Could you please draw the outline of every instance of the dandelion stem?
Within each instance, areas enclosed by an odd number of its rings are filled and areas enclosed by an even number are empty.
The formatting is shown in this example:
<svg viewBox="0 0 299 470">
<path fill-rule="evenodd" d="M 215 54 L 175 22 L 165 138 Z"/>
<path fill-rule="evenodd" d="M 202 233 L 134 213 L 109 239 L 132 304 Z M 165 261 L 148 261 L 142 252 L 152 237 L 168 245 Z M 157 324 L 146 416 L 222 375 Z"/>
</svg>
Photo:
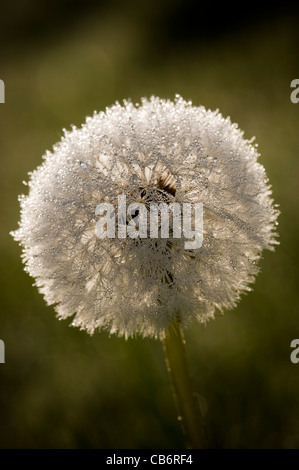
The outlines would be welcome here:
<svg viewBox="0 0 299 470">
<path fill-rule="evenodd" d="M 164 342 L 164 349 L 168 371 L 173 388 L 174 396 L 179 414 L 179 418 L 181 422 L 187 448 L 206 448 L 207 444 L 206 431 L 203 418 L 200 411 L 199 404 L 193 391 L 191 376 L 187 360 L 184 337 L 181 325 L 178 320 L 174 320 L 167 326 Z"/>
</svg>

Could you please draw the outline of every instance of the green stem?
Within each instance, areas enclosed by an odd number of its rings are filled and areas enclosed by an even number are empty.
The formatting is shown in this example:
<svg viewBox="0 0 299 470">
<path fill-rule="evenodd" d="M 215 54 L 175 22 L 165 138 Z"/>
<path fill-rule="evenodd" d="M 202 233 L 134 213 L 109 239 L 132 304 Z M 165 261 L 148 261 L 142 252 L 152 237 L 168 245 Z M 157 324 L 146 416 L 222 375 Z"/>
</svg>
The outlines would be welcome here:
<svg viewBox="0 0 299 470">
<path fill-rule="evenodd" d="M 170 377 L 179 414 L 180 419 L 185 437 L 187 448 L 207 448 L 207 443 L 206 432 L 203 418 L 200 411 L 198 402 L 193 391 L 192 382 L 187 360 L 185 346 L 185 342 L 181 325 L 178 320 L 175 320 L 167 326 L 164 342 L 164 348 L 167 366 Z"/>
</svg>

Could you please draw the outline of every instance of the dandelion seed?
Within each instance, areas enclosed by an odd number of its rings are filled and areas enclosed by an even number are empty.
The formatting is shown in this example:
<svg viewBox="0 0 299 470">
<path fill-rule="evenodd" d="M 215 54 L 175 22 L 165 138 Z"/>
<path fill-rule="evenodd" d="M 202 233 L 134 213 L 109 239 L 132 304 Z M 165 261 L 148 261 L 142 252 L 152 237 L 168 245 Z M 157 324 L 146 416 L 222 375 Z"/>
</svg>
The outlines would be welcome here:
<svg viewBox="0 0 299 470">
<path fill-rule="evenodd" d="M 179 318 L 182 325 L 187 325 L 194 319 L 203 322 L 214 317 L 216 308 L 221 311 L 235 306 L 244 291 L 248 291 L 258 271 L 257 263 L 264 249 L 272 249 L 276 243 L 276 222 L 278 211 L 271 198 L 271 192 L 263 166 L 257 162 L 258 154 L 256 148 L 230 120 L 219 113 L 197 107 L 177 96 L 174 102 L 153 97 L 149 100 L 143 99 L 140 107 L 125 101 L 123 106 L 117 104 L 87 119 L 81 129 L 72 128 L 52 150 L 45 155 L 43 164 L 32 173 L 29 183 L 29 194 L 21 199 L 21 217 L 20 228 L 12 234 L 23 246 L 23 259 L 26 267 L 48 304 L 54 304 L 60 319 L 74 316 L 72 324 L 93 333 L 97 328 L 128 337 L 135 334 L 162 338 L 167 326 L 174 318 Z M 191 252 L 185 249 L 183 240 L 174 238 L 130 238 L 100 239 L 95 236 L 96 208 L 102 202 L 115 204 L 119 194 L 125 194 L 128 203 L 144 203 L 149 212 L 149 203 L 204 203 L 203 246 Z M 137 210 L 126 223 L 130 227 L 139 221 L 141 215 Z"/>
</svg>

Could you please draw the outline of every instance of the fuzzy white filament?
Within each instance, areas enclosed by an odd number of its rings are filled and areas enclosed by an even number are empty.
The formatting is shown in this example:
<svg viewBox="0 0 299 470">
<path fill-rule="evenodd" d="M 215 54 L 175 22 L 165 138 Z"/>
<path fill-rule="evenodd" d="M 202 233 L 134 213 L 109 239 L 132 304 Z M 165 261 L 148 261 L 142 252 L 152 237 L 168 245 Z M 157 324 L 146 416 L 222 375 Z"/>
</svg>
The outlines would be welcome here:
<svg viewBox="0 0 299 470">
<path fill-rule="evenodd" d="M 96 327 L 127 336 L 139 333 L 145 336 L 162 337 L 168 323 L 177 316 L 185 326 L 193 318 L 203 321 L 214 316 L 215 308 L 221 310 L 235 306 L 242 292 L 249 290 L 258 270 L 257 263 L 263 249 L 271 249 L 275 243 L 275 226 L 278 212 L 273 203 L 264 168 L 257 162 L 258 154 L 256 149 L 237 127 L 219 113 L 193 106 L 179 97 L 173 102 L 153 97 L 135 106 L 131 103 L 117 104 L 87 119 L 81 130 L 73 127 L 51 151 L 46 153 L 44 163 L 31 174 L 29 195 L 21 198 L 21 220 L 19 229 L 13 234 L 23 247 L 23 256 L 27 271 L 36 279 L 36 284 L 49 304 L 54 304 L 60 319 L 74 316 L 72 324 L 93 333 Z M 182 239 L 168 238 L 99 238 L 94 234 L 98 220 L 96 209 L 99 203 L 116 204 L 119 195 L 125 195 L 128 203 L 202 203 L 204 212 L 203 245 L 197 250 L 186 250 Z"/>
</svg>

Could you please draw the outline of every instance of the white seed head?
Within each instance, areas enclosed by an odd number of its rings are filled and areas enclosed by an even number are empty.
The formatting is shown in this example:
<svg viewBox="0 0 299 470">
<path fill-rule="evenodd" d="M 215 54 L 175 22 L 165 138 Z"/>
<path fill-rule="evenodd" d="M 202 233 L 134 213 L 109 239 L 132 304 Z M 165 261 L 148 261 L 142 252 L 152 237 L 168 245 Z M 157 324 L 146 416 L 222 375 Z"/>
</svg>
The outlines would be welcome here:
<svg viewBox="0 0 299 470">
<path fill-rule="evenodd" d="M 197 107 L 177 96 L 174 102 L 153 97 L 135 106 L 130 102 L 119 103 L 87 119 L 81 129 L 72 128 L 52 150 L 45 155 L 43 164 L 32 173 L 29 182 L 29 195 L 21 197 L 21 215 L 20 228 L 12 234 L 23 246 L 23 257 L 26 267 L 48 304 L 54 304 L 60 319 L 74 316 L 72 324 L 93 333 L 96 328 L 127 336 L 139 333 L 144 336 L 162 337 L 167 324 L 176 316 L 185 326 L 194 318 L 202 322 L 214 317 L 215 311 L 235 307 L 243 291 L 248 291 L 258 271 L 257 263 L 263 249 L 272 249 L 276 242 L 276 230 L 278 211 L 271 198 L 271 192 L 263 166 L 257 162 L 258 154 L 256 148 L 230 120 L 219 113 Z M 147 205 L 151 202 L 203 203 L 203 245 L 193 251 L 185 250 L 183 239 L 143 238 L 98 238 L 95 234 L 97 219 L 95 211 L 98 204 L 106 201 L 115 205 L 120 194 L 126 195 L 128 203 L 141 202 Z"/>
</svg>

